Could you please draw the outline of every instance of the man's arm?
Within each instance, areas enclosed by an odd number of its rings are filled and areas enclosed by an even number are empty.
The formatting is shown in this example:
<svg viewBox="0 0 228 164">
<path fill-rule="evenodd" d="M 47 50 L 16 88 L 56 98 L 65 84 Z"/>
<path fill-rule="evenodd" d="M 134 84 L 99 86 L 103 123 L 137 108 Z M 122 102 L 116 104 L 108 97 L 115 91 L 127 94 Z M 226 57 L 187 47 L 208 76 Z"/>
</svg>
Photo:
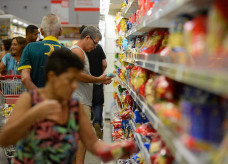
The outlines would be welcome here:
<svg viewBox="0 0 228 164">
<path fill-rule="evenodd" d="M 31 79 L 31 74 L 30 76 L 31 72 L 31 69 L 25 68 L 27 69 L 23 69 L 21 72 L 21 79 L 23 84 L 29 92 L 29 90 L 37 89 L 37 86 L 33 83 Z"/>
<path fill-rule="evenodd" d="M 103 59 L 102 62 L 102 73 L 104 73 L 104 71 L 105 71 L 107 67 L 107 63 L 106 59 Z"/>
<path fill-rule="evenodd" d="M 83 72 L 82 71 L 78 77 L 78 81 L 86 83 L 106 83 L 110 81 L 111 79 L 110 77 L 106 77 L 106 74 L 100 75 L 102 76 L 97 77 L 87 74 Z M 72 49 L 72 52 L 76 54 L 83 62 L 84 63 L 85 63 L 85 59 L 84 54 L 79 48 L 76 48 Z"/>
</svg>

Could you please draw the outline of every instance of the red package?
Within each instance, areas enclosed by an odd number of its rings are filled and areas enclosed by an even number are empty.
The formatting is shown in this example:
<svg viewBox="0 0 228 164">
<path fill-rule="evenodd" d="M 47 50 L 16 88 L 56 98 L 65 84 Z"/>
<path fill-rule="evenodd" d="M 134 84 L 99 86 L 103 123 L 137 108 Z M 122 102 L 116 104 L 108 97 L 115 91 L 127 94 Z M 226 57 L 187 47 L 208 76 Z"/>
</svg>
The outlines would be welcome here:
<svg viewBox="0 0 228 164">
<path fill-rule="evenodd" d="M 161 42 L 161 44 L 157 52 L 156 53 L 160 54 L 161 51 L 165 49 L 168 43 L 169 32 L 167 31 L 166 31 L 163 38 Z"/>
<path fill-rule="evenodd" d="M 135 131 L 137 133 L 139 133 L 145 136 L 149 136 L 150 137 L 155 135 L 156 134 L 156 130 L 155 130 L 150 122 L 146 123 L 138 127 Z"/>
<path fill-rule="evenodd" d="M 161 44 L 163 38 L 164 32 L 163 30 L 157 30 L 150 32 L 148 36 L 147 38 L 148 38 L 144 47 L 142 47 L 142 50 L 141 48 L 140 53 L 145 54 L 153 54 L 157 52 L 158 51 Z M 152 35 L 149 35 L 151 34 L 152 32 Z"/>
<path fill-rule="evenodd" d="M 113 136 L 114 140 L 116 140 L 120 138 L 124 138 L 123 130 L 121 129 L 117 129 L 119 130 L 115 130 L 113 134 L 112 132 L 112 138 Z"/>
<path fill-rule="evenodd" d="M 206 49 L 206 41 L 207 25 L 207 16 L 205 15 L 199 15 L 201 16 L 197 16 L 193 21 L 192 39 L 192 43 L 191 44 L 193 45 L 192 54 L 193 57 L 198 57 L 203 55 Z"/>
<path fill-rule="evenodd" d="M 145 81 L 140 87 L 139 90 L 139 94 L 144 97 L 145 97 L 145 88 L 147 81 L 146 79 L 146 83 Z"/>
<path fill-rule="evenodd" d="M 132 111 L 129 109 L 125 111 L 121 114 L 120 118 L 121 116 L 121 119 L 125 120 L 131 118 L 132 116 Z"/>
<path fill-rule="evenodd" d="M 130 109 L 132 109 L 133 103 L 133 97 L 132 99 L 131 95 L 128 94 L 127 96 L 126 94 L 125 101 L 124 103 L 129 105 L 127 106 L 130 106 Z"/>
<path fill-rule="evenodd" d="M 148 11 L 153 8 L 155 3 L 154 0 L 148 0 L 147 4 L 148 10 Z"/>
<path fill-rule="evenodd" d="M 155 81 L 155 95 L 156 99 L 161 100 L 166 100 L 172 102 L 174 99 L 174 88 L 172 80 L 168 78 L 165 76 L 159 76 Z"/>
<path fill-rule="evenodd" d="M 115 159 L 119 159 L 123 156 L 126 155 L 130 155 L 137 152 L 138 150 L 137 146 L 133 140 L 127 140 L 122 142 L 114 144 L 105 148 L 99 149 L 97 152 L 97 156 L 99 156 L 103 162 L 107 162 Z"/>
<path fill-rule="evenodd" d="M 120 120 L 114 120 L 111 122 L 109 123 L 112 124 L 115 130 L 116 129 L 121 128 L 121 125 L 122 121 Z"/>
</svg>

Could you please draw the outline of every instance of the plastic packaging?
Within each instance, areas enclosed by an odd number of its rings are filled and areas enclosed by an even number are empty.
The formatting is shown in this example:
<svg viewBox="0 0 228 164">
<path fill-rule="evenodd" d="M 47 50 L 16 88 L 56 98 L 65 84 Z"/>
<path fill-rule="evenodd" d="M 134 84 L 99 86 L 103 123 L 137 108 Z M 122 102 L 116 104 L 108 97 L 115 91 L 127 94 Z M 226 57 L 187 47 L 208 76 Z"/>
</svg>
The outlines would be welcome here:
<svg viewBox="0 0 228 164">
<path fill-rule="evenodd" d="M 126 155 L 130 155 L 137 152 L 138 150 L 138 149 L 134 141 L 132 140 L 127 140 L 122 142 L 121 142 L 105 148 L 98 150 L 97 155 L 98 156 L 100 157 L 103 162 L 107 162 L 115 159 L 119 159 L 123 156 Z"/>
</svg>

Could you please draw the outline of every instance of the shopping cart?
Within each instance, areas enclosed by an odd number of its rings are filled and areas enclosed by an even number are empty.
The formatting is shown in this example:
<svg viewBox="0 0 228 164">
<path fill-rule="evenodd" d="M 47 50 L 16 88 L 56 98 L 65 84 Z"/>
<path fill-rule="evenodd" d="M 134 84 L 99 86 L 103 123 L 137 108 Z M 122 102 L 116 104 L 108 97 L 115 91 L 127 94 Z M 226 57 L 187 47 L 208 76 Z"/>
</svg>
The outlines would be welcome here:
<svg viewBox="0 0 228 164">
<path fill-rule="evenodd" d="M 2 127 L 7 121 L 10 116 L 10 115 L 13 110 L 15 105 L 14 105 L 22 92 L 23 92 L 26 90 L 21 81 L 21 76 L 19 75 L 5 75 L 7 76 L 2 76 L 0 80 L 0 130 Z M 4 147 L 3 148 L 3 149 L 7 158 L 10 164 L 10 162 L 12 157 L 14 157 L 15 147 L 14 145 L 10 145 L 12 146 Z"/>
</svg>

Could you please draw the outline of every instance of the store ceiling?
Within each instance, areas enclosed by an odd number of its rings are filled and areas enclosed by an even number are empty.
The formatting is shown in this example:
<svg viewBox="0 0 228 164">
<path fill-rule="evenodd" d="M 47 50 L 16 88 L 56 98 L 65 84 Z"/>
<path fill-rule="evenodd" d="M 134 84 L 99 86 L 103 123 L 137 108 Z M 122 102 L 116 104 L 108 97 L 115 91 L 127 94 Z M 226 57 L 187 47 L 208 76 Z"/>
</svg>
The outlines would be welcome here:
<svg viewBox="0 0 228 164">
<path fill-rule="evenodd" d="M 113 15 L 117 15 L 115 14 L 120 11 L 121 5 L 123 2 L 123 0 L 110 0 L 109 10 L 109 14 Z"/>
</svg>

